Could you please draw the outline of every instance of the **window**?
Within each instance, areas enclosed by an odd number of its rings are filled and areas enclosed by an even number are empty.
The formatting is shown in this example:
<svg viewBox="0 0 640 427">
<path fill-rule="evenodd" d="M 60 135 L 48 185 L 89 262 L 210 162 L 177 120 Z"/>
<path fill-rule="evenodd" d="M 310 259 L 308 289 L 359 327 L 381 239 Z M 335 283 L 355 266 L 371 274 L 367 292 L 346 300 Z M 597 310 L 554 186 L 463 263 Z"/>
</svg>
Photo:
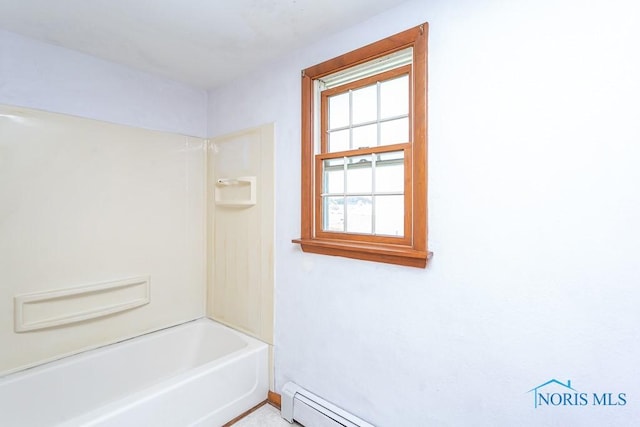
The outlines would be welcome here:
<svg viewBox="0 0 640 427">
<path fill-rule="evenodd" d="M 304 251 L 419 267 L 425 267 L 429 254 L 427 247 L 427 134 L 426 130 L 427 112 L 427 23 L 306 69 L 302 73 L 302 238 L 294 240 Z"/>
</svg>

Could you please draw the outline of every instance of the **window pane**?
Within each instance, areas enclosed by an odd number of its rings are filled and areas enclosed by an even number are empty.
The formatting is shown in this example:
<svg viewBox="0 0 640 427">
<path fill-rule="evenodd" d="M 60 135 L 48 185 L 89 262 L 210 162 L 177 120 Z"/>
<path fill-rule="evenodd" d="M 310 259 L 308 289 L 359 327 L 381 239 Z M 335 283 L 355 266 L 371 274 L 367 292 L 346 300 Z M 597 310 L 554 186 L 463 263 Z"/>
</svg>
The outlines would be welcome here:
<svg viewBox="0 0 640 427">
<path fill-rule="evenodd" d="M 324 160 L 324 170 L 323 193 L 329 193 L 333 194 L 340 193 L 344 193 L 344 160 L 342 158 L 338 159 Z"/>
<path fill-rule="evenodd" d="M 329 129 L 333 129 L 348 126 L 349 124 L 349 96 L 348 92 L 343 94 L 337 95 L 329 98 Z"/>
<path fill-rule="evenodd" d="M 350 157 L 347 166 L 347 193 L 372 193 L 372 158 L 370 154 L 365 156 L 358 156 Z"/>
<path fill-rule="evenodd" d="M 335 158 L 324 160 L 326 167 L 332 167 L 337 166 L 344 165 L 344 158 L 342 157 L 338 157 L 340 158 Z M 398 152 L 393 152 L 391 153 L 383 153 L 380 155 L 390 154 L 394 154 Z M 388 158 L 392 158 L 390 157 L 385 157 L 385 161 Z"/>
<path fill-rule="evenodd" d="M 375 174 L 375 192 L 393 192 L 404 193 L 404 154 L 401 150 L 396 152 L 388 153 L 384 153 L 378 156 L 376 163 Z"/>
<path fill-rule="evenodd" d="M 380 145 L 388 145 L 400 143 L 405 143 L 409 142 L 409 118 L 404 118 L 402 119 L 393 120 L 386 122 L 381 122 L 380 129 L 381 136 L 380 141 Z"/>
<path fill-rule="evenodd" d="M 375 231 L 376 235 L 400 236 L 404 236 L 404 196 L 397 196 L 375 196 Z"/>
<path fill-rule="evenodd" d="M 407 75 L 387 81 L 381 83 L 380 87 L 381 109 L 381 118 L 388 118 L 403 115 L 408 115 L 409 107 L 409 80 Z"/>
<path fill-rule="evenodd" d="M 353 139 L 352 148 L 356 149 L 366 147 L 373 147 L 377 145 L 377 125 L 375 124 L 363 126 L 352 128 L 352 135 Z"/>
<path fill-rule="evenodd" d="M 333 132 L 329 132 L 329 145 L 328 152 L 346 151 L 350 148 L 349 139 L 349 129 Z"/>
<path fill-rule="evenodd" d="M 372 234 L 372 197 L 368 197 L 346 197 L 346 204 L 347 216 L 346 227 L 346 231 L 354 233 L 363 233 Z"/>
<path fill-rule="evenodd" d="M 354 90 L 352 93 L 352 109 L 353 107 L 352 116 L 353 114 L 352 124 L 354 125 L 366 122 L 376 121 L 377 117 L 377 85 L 373 85 L 360 89 Z"/>
<path fill-rule="evenodd" d="M 344 232 L 344 197 L 323 197 L 323 211 L 324 215 L 323 222 L 323 230 L 325 231 Z"/>
</svg>

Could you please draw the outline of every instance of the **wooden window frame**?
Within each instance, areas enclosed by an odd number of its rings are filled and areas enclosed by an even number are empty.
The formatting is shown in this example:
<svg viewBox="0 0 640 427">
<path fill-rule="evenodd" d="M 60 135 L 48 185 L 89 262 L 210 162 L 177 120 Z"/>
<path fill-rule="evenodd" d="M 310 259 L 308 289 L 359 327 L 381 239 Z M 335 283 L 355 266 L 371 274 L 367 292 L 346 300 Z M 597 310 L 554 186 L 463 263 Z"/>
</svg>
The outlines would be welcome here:
<svg viewBox="0 0 640 427">
<path fill-rule="evenodd" d="M 424 268 L 431 255 L 427 248 L 427 54 L 428 23 L 418 26 L 306 69 L 302 71 L 302 154 L 301 161 L 302 177 L 301 200 L 301 237 L 292 241 L 300 244 L 303 251 L 313 253 Z M 315 101 L 314 80 L 398 51 L 409 47 L 413 48 L 412 69 L 410 73 L 410 106 L 409 111 L 410 143 L 390 146 L 378 146 L 373 150 L 386 151 L 394 147 L 405 152 L 405 178 L 412 182 L 405 184 L 405 234 L 403 238 L 372 236 L 322 232 L 315 222 L 320 221 L 319 193 L 321 189 L 321 161 L 317 156 L 316 145 L 326 148 L 324 138 L 316 144 L 315 137 Z M 357 154 L 361 151 L 357 149 L 339 153 L 339 156 Z M 325 156 L 331 157 L 332 153 L 321 153 Z"/>
</svg>

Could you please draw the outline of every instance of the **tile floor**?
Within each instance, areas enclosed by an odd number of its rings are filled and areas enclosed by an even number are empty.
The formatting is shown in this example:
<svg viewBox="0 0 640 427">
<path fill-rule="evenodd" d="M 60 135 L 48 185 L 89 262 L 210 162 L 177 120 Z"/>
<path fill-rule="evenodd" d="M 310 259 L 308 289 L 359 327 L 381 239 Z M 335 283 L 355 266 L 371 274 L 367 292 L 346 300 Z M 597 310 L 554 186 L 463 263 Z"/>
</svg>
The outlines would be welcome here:
<svg viewBox="0 0 640 427">
<path fill-rule="evenodd" d="M 261 407 L 244 418 L 233 424 L 232 427 L 283 427 L 302 426 L 297 423 L 289 424 L 285 419 L 281 418 L 280 411 L 271 405 L 270 404 L 266 404 Z"/>
</svg>

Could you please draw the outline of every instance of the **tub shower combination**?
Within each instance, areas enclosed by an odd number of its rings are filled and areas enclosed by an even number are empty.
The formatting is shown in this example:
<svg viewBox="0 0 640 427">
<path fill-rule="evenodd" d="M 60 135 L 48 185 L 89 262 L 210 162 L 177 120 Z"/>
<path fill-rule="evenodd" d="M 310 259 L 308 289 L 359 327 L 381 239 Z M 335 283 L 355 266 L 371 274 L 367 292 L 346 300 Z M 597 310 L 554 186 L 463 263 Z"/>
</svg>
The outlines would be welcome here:
<svg viewBox="0 0 640 427">
<path fill-rule="evenodd" d="M 117 426 L 220 426 L 266 399 L 269 385 L 267 344 L 208 319 L 204 318 L 45 364 L 0 378 L 0 426 L 38 427 Z"/>
<path fill-rule="evenodd" d="M 265 400 L 269 389 L 269 348 L 273 342 L 274 214 L 274 125 L 268 124 L 210 140 L 9 105 L 0 105 L 0 151 L 10 161 L 0 168 L 0 182 L 25 184 L 0 186 L 0 198 L 12 208 L 0 222 L 0 260 L 0 304 L 0 427 L 79 426 L 220 426 Z M 124 339 L 196 318 L 200 319 L 128 340 Z M 62 358 L 75 352 L 118 341 L 122 342 Z M 141 275 L 125 277 L 133 269 Z"/>
</svg>

